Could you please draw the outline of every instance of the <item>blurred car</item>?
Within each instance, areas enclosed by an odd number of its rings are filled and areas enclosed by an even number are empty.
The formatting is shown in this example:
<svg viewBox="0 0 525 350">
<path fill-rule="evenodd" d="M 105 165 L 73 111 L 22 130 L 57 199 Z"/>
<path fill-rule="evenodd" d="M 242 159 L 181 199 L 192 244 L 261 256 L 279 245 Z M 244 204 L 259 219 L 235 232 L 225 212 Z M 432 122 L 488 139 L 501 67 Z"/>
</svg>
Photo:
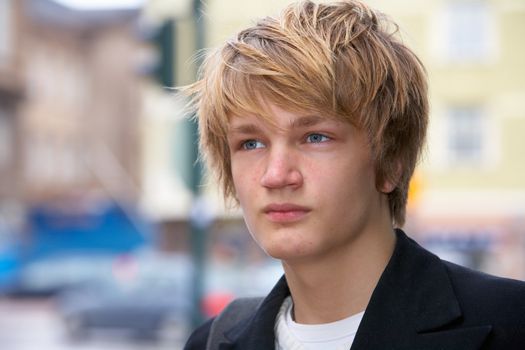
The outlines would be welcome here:
<svg viewBox="0 0 525 350">
<path fill-rule="evenodd" d="M 108 254 L 95 254 L 91 253 L 81 254 L 71 254 L 51 256 L 28 262 L 22 265 L 10 284 L 6 289 L 6 293 L 12 296 L 50 296 L 68 288 L 87 283 L 92 280 L 104 278 L 110 271 L 115 257 Z"/>
<path fill-rule="evenodd" d="M 191 299 L 190 280 L 192 271 L 190 259 L 186 256 L 152 254 L 124 256 L 114 262 L 111 278 L 103 279 L 69 289 L 59 294 L 56 300 L 56 305 L 63 319 L 67 334 L 72 340 L 78 340 L 104 333 L 112 333 L 144 340 L 173 339 L 185 337 L 189 328 L 189 313 L 191 309 Z"/>
<path fill-rule="evenodd" d="M 245 297 L 264 296 L 268 294 L 284 272 L 280 261 L 270 258 L 256 264 L 255 263 L 238 266 L 215 264 L 211 264 L 207 267 L 206 274 L 206 278 L 204 282 L 205 293 L 202 306 L 205 317 L 212 317 L 220 313 L 229 302 L 238 297 Z"/>
<path fill-rule="evenodd" d="M 57 296 L 56 301 L 59 312 L 62 316 L 67 334 L 73 341 L 99 335 L 116 335 L 145 340 L 179 340 L 186 337 L 190 329 L 190 319 L 193 306 L 192 290 L 193 264 L 190 256 L 183 254 L 163 254 L 152 251 L 145 251 L 134 254 L 124 255 L 114 261 L 110 271 L 110 277 L 69 288 Z M 266 295 L 283 273 L 281 265 L 277 260 L 271 260 L 255 265 L 222 264 L 211 260 L 206 267 L 206 275 L 204 283 L 204 298 L 201 311 L 208 317 L 216 315 L 233 297 Z"/>
<path fill-rule="evenodd" d="M 242 283 L 244 287 L 241 292 L 241 296 L 264 296 L 268 294 L 282 276 L 283 276 L 284 272 L 281 262 L 278 260 L 269 258 L 259 264 L 247 266 L 244 271 Z"/>
<path fill-rule="evenodd" d="M 241 265 L 234 265 L 211 263 L 206 267 L 206 277 L 204 285 L 206 293 L 219 293 L 230 294 L 236 297 L 241 297 L 264 296 L 270 291 L 284 273 L 281 262 L 278 260 L 269 258 L 261 262 Z"/>
</svg>

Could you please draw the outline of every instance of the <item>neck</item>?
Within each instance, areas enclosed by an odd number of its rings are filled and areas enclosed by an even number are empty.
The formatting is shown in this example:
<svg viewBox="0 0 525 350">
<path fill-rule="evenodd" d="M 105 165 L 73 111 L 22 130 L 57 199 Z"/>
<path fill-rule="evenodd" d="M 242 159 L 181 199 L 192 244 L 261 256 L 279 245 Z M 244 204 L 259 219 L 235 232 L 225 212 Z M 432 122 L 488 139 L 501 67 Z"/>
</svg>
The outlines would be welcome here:
<svg viewBox="0 0 525 350">
<path fill-rule="evenodd" d="M 395 244 L 395 235 L 391 227 L 388 229 L 365 233 L 356 238 L 351 245 L 343 247 L 339 251 L 308 261 L 295 262 L 283 261 L 283 265 L 294 303 L 294 314 L 296 322 L 307 324 L 316 324 L 334 322 L 365 310 L 373 291 L 393 252 Z"/>
</svg>

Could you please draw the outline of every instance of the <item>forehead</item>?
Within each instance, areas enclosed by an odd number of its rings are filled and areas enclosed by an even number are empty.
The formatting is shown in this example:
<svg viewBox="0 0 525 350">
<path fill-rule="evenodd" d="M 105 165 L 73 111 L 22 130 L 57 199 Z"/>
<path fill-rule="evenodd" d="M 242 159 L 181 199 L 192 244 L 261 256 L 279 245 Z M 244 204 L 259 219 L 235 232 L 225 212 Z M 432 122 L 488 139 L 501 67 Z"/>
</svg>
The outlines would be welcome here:
<svg viewBox="0 0 525 350">
<path fill-rule="evenodd" d="M 228 131 L 248 131 L 255 128 L 262 127 L 270 127 L 283 130 L 317 125 L 322 123 L 331 122 L 340 123 L 349 121 L 333 116 L 328 113 L 320 113 L 316 111 L 307 111 L 290 108 L 281 107 L 272 103 L 264 103 L 265 108 L 255 112 L 240 112 L 231 115 L 228 119 Z"/>
</svg>

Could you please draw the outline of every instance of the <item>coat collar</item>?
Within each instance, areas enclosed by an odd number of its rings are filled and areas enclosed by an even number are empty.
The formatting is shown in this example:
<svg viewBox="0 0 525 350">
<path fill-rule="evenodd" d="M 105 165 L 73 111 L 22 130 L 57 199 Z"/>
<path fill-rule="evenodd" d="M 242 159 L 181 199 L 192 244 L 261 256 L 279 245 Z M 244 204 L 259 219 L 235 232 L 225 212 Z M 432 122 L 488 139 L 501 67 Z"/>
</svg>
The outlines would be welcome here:
<svg viewBox="0 0 525 350">
<path fill-rule="evenodd" d="M 461 328 L 462 311 L 446 268 L 442 261 L 436 256 L 421 247 L 401 230 L 396 230 L 397 240 L 393 254 L 372 295 L 355 338 L 352 350 L 357 349 L 458 349 L 467 350 L 479 348 L 490 331 L 492 326 Z"/>
<path fill-rule="evenodd" d="M 372 295 L 353 343 L 352 350 L 395 349 L 458 349 L 467 350 L 479 348 L 490 331 L 492 326 L 461 328 L 462 312 L 446 269 L 440 259 L 422 248 L 400 230 L 396 230 L 397 241 L 393 254 Z M 221 344 L 220 350 L 235 349 L 249 350 L 254 349 L 273 349 L 275 340 L 274 335 L 274 321 L 284 298 L 290 294 L 284 275 L 263 302 L 254 315 L 247 321 L 237 325 L 224 334 L 229 342 Z"/>
</svg>

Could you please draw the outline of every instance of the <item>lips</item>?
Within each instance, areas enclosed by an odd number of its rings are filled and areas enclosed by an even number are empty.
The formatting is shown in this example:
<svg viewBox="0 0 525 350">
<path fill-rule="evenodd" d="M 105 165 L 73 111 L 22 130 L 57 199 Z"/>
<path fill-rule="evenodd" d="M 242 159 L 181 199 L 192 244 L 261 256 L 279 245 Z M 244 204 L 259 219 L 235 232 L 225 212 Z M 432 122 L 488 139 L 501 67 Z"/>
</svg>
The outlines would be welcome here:
<svg viewBox="0 0 525 350">
<path fill-rule="evenodd" d="M 294 204 L 288 203 L 274 203 L 264 207 L 263 211 L 268 219 L 273 222 L 280 223 L 286 223 L 298 221 L 304 218 L 311 210 L 310 208 Z"/>
</svg>

